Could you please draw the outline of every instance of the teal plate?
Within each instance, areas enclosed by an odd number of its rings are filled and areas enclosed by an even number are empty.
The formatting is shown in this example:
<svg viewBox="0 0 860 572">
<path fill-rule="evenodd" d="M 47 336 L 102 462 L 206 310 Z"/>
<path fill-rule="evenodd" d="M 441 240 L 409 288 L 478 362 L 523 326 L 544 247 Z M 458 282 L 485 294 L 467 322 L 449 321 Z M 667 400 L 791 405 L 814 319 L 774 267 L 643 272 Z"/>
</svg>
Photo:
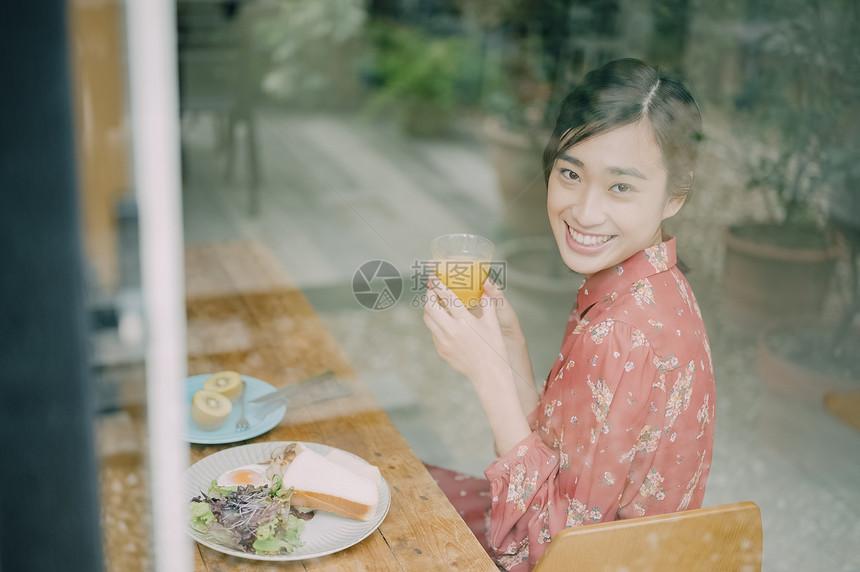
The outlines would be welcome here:
<svg viewBox="0 0 860 572">
<path fill-rule="evenodd" d="M 240 410 L 238 403 L 234 403 L 233 408 L 223 425 L 216 430 L 208 431 L 200 429 L 188 416 L 186 432 L 186 440 L 191 443 L 202 444 L 219 444 L 239 442 L 261 435 L 279 424 L 286 411 L 286 403 L 276 408 L 257 405 L 246 404 L 246 417 L 249 422 L 249 427 L 246 431 L 238 432 L 234 429 L 240 416 Z M 249 401 L 275 391 L 275 387 L 261 380 L 249 376 L 241 375 L 246 385 L 246 400 Z M 213 374 L 201 374 L 188 377 L 186 381 L 186 407 L 190 411 L 191 402 L 194 394 L 203 388 L 204 382 Z"/>
</svg>

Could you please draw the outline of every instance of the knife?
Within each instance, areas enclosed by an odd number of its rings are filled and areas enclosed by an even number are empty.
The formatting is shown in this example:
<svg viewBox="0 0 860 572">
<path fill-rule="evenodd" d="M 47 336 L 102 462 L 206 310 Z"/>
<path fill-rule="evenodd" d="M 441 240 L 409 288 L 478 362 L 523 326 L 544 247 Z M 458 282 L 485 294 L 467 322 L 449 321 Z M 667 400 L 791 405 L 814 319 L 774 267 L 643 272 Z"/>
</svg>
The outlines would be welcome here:
<svg viewBox="0 0 860 572">
<path fill-rule="evenodd" d="M 311 387 L 318 386 L 319 390 L 319 395 L 315 396 L 314 401 L 329 399 L 345 396 L 351 394 L 351 390 L 336 380 L 330 383 L 323 383 L 334 376 L 334 372 L 330 370 L 323 373 L 294 384 L 288 385 L 249 401 L 252 404 L 261 404 L 281 400 L 286 402 L 297 393 L 311 389 Z"/>
</svg>

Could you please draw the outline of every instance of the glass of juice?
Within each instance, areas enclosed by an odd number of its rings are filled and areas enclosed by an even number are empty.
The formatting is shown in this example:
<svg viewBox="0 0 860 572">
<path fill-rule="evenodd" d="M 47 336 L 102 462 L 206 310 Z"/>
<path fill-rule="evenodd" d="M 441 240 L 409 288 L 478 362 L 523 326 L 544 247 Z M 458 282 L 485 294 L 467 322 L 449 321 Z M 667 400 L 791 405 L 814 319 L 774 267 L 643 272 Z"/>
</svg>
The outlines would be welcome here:
<svg viewBox="0 0 860 572">
<path fill-rule="evenodd" d="M 468 309 L 477 306 L 483 293 L 483 284 L 490 271 L 490 264 L 494 250 L 494 245 L 489 239 L 473 234 L 447 234 L 435 238 L 431 243 L 432 258 L 436 264 L 436 274 L 445 285 L 454 292 Z"/>
</svg>

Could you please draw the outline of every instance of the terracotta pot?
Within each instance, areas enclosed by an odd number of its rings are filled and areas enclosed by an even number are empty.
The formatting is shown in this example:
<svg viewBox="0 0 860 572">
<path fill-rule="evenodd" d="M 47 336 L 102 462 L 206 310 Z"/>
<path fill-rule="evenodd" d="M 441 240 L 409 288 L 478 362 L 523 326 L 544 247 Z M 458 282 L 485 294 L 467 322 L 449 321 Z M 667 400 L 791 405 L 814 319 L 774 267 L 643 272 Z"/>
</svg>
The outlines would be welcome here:
<svg viewBox="0 0 860 572">
<path fill-rule="evenodd" d="M 791 360 L 772 348 L 771 338 L 776 334 L 801 328 L 818 328 L 830 333 L 837 326 L 821 322 L 801 323 L 795 321 L 778 320 L 767 325 L 758 335 L 755 363 L 756 371 L 761 379 L 771 388 L 779 392 L 800 398 L 820 402 L 826 394 L 833 392 L 847 392 L 860 390 L 860 379 L 822 372 L 819 368 L 814 369 L 798 361 Z M 846 334 L 853 337 L 854 345 L 860 345 L 860 330 L 854 328 Z"/>
<path fill-rule="evenodd" d="M 767 323 L 776 319 L 792 317 L 798 319 L 819 317 L 841 250 L 841 245 L 835 244 L 820 248 L 793 248 L 760 243 L 738 236 L 735 231 L 742 226 L 728 227 L 724 234 L 725 250 L 723 295 L 727 314 L 740 325 L 757 331 Z"/>
</svg>

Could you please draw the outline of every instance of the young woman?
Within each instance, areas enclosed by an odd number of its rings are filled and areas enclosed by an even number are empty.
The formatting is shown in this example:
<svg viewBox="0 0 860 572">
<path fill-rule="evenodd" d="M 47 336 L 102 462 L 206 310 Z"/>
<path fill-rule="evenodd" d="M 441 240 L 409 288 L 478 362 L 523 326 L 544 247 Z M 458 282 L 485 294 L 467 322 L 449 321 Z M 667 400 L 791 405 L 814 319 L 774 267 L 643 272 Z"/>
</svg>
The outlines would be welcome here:
<svg viewBox="0 0 860 572">
<path fill-rule="evenodd" d="M 515 314 L 496 285 L 487 280 L 480 317 L 464 309 L 437 278 L 432 278 L 424 318 L 440 355 L 473 383 L 494 435 L 498 460 L 485 470 L 491 497 L 489 541 L 499 564 L 509 570 L 530 570 L 556 533 L 563 528 L 700 507 L 711 462 L 715 407 L 714 378 L 708 341 L 701 315 L 687 280 L 676 265 L 675 239 L 663 235 L 662 222 L 677 213 L 690 193 L 701 126 L 700 112 L 688 90 L 677 80 L 635 59 L 616 60 L 593 72 L 564 100 L 554 131 L 544 153 L 548 216 L 561 256 L 568 268 L 587 276 L 577 295 L 558 357 L 541 392 L 536 389 L 523 335 Z"/>
</svg>

